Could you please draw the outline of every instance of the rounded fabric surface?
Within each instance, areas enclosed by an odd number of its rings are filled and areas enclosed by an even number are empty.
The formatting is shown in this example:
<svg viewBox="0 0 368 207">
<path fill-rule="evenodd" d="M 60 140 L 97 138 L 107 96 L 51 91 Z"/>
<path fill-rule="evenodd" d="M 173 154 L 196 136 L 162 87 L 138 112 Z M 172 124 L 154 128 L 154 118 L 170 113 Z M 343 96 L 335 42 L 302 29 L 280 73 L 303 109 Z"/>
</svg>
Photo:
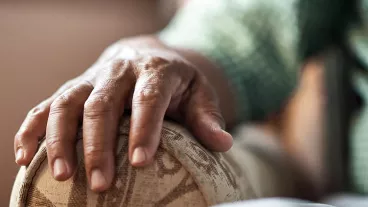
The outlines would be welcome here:
<svg viewBox="0 0 368 207">
<path fill-rule="evenodd" d="M 161 142 L 152 164 L 143 168 L 137 168 L 130 166 L 128 158 L 128 143 L 129 119 L 125 117 L 120 126 L 116 150 L 116 177 L 111 188 L 103 193 L 97 194 L 89 191 L 84 168 L 81 129 L 77 139 L 78 167 L 73 177 L 66 182 L 58 182 L 54 180 L 48 167 L 45 143 L 41 144 L 36 156 L 28 167 L 21 167 L 13 187 L 10 206 L 106 206 L 110 207 L 119 206 L 207 206 L 267 196 L 283 196 L 290 190 L 289 185 L 278 178 L 274 167 L 249 150 L 245 150 L 240 144 L 232 148 L 228 153 L 211 153 L 204 148 L 183 128 L 173 123 L 165 121 L 161 136 Z"/>
</svg>

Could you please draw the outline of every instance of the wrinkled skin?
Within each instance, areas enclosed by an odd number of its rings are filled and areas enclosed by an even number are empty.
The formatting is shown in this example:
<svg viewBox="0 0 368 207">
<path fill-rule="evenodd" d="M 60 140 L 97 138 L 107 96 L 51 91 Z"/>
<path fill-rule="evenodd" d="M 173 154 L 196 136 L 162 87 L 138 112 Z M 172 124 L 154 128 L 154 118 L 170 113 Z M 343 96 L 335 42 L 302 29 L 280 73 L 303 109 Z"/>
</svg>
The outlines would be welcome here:
<svg viewBox="0 0 368 207">
<path fill-rule="evenodd" d="M 160 134 L 164 117 L 167 116 L 187 126 L 203 145 L 210 149 L 217 151 L 226 151 L 232 146 L 232 136 L 224 131 L 224 122 L 220 112 L 216 96 L 204 75 L 193 65 L 178 54 L 158 41 L 148 37 L 139 37 L 118 42 L 108 48 L 94 65 L 81 75 L 61 86 L 57 92 L 30 111 L 15 137 L 14 147 L 16 158 L 16 162 L 20 165 L 26 165 L 30 163 L 37 149 L 39 139 L 46 135 L 46 140 L 49 165 L 56 180 L 63 181 L 71 177 L 76 167 L 75 138 L 79 124 L 83 123 L 83 141 L 85 161 L 85 166 L 90 187 L 94 191 L 99 192 L 108 189 L 114 176 L 114 144 L 119 120 L 125 109 L 132 109 L 129 141 L 129 158 L 133 166 L 143 166 L 149 164 L 153 157 L 159 144 Z"/>
</svg>

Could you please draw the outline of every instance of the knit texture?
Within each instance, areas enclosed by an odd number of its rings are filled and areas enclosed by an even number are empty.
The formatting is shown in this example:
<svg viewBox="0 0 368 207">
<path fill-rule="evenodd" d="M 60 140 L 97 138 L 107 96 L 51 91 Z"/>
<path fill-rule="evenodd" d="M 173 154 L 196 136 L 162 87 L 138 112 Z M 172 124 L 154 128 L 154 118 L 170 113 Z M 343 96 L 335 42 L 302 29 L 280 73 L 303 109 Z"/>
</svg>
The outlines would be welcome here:
<svg viewBox="0 0 368 207">
<path fill-rule="evenodd" d="M 221 67 L 228 77 L 232 86 L 236 90 L 235 94 L 238 101 L 239 120 L 259 120 L 271 113 L 278 111 L 290 95 L 295 85 L 297 77 L 297 41 L 297 21 L 295 0 L 285 0 L 283 4 L 276 0 L 220 0 L 216 1 L 208 0 L 190 2 L 176 17 L 173 21 L 160 35 L 162 40 L 169 45 L 193 49 L 203 54 Z"/>
<path fill-rule="evenodd" d="M 335 0 L 210 0 L 194 0 L 183 9 L 179 13 L 169 26 L 160 35 L 162 40 L 170 45 L 192 49 L 201 53 L 220 66 L 227 76 L 234 90 L 235 96 L 238 100 L 238 110 L 239 120 L 259 120 L 270 114 L 279 110 L 291 94 L 296 84 L 299 69 L 305 60 L 326 50 L 328 46 L 342 43 L 347 43 L 354 55 L 362 62 L 364 67 L 368 69 L 368 0 L 359 0 L 357 5 L 350 5 L 353 1 Z M 353 191 L 368 194 L 368 118 L 366 106 L 363 106 L 354 123 L 350 138 L 350 175 Z M 353 81 L 358 95 L 362 97 L 364 104 L 368 102 L 367 92 L 368 88 L 367 73 L 360 73 L 355 75 Z"/>
</svg>

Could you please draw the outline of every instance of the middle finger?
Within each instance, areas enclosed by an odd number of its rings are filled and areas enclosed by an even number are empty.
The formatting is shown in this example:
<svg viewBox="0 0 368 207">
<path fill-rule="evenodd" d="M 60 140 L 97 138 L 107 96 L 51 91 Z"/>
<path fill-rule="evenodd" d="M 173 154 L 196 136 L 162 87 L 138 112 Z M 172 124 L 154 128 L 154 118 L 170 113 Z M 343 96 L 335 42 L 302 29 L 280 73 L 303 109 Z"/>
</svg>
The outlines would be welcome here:
<svg viewBox="0 0 368 207">
<path fill-rule="evenodd" d="M 98 79 L 95 88 L 86 102 L 85 106 L 83 124 L 83 139 L 85 162 L 85 166 L 90 187 L 94 191 L 98 192 L 106 190 L 111 184 L 114 174 L 114 144 L 119 120 L 124 110 L 124 102 L 129 96 L 135 80 L 131 65 L 129 61 L 119 61 L 102 72 L 102 77 Z"/>
</svg>

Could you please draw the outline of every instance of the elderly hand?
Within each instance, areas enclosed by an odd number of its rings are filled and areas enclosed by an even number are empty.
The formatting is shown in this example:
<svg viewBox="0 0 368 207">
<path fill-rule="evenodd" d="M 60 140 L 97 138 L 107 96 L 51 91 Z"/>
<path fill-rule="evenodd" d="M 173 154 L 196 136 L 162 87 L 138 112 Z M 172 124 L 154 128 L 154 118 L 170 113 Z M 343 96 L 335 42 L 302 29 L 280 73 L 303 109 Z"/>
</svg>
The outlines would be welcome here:
<svg viewBox="0 0 368 207">
<path fill-rule="evenodd" d="M 86 171 L 90 188 L 97 192 L 104 191 L 110 186 L 114 176 L 114 144 L 119 120 L 125 109 L 132 109 L 129 142 L 129 156 L 132 166 L 144 166 L 152 160 L 160 141 L 160 134 L 164 117 L 167 116 L 186 125 L 199 140 L 203 144 L 210 150 L 225 151 L 232 146 L 232 137 L 224 130 L 224 122 L 220 112 L 215 94 L 206 79 L 197 68 L 171 49 L 163 45 L 154 38 L 142 37 L 133 39 L 121 41 L 108 48 L 94 65 L 83 74 L 63 85 L 57 92 L 30 111 L 15 137 L 14 148 L 17 162 L 20 166 L 29 164 L 36 152 L 39 139 L 46 134 L 48 161 L 55 179 L 61 181 L 66 180 L 72 176 L 76 166 L 75 139 L 79 123 L 83 121 L 83 141 Z"/>
</svg>

